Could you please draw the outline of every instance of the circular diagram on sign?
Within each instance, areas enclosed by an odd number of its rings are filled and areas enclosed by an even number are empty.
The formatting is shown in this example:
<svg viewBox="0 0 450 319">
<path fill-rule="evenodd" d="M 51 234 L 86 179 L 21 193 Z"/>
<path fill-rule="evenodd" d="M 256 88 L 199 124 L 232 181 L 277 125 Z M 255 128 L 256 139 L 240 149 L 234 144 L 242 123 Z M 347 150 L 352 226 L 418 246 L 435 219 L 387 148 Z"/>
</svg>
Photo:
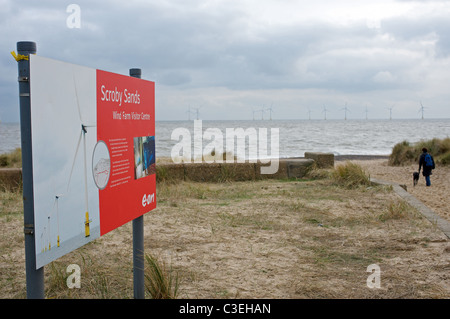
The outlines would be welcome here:
<svg viewBox="0 0 450 319">
<path fill-rule="evenodd" d="M 110 157 L 109 151 L 107 146 L 105 142 L 100 140 L 97 143 L 94 149 L 92 159 L 92 168 L 93 178 L 96 185 L 100 190 L 104 189 L 107 185 L 109 180 L 111 168 Z"/>
</svg>

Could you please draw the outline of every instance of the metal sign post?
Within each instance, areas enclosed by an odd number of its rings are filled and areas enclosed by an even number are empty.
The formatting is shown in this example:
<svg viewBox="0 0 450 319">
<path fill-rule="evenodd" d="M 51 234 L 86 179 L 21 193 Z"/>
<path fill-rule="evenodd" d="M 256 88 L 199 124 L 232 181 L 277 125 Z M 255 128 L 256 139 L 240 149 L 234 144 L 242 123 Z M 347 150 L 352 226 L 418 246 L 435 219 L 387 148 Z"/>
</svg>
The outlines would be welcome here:
<svg viewBox="0 0 450 319">
<path fill-rule="evenodd" d="M 133 220 L 133 251 L 134 299 L 145 299 L 144 264 L 144 235 L 143 215 L 156 207 L 155 195 L 156 191 L 154 128 L 154 82 L 141 80 L 141 69 L 129 69 L 130 77 L 100 70 L 78 66 L 42 57 L 36 56 L 36 42 L 17 42 L 17 53 L 11 52 L 18 64 L 22 161 L 26 277 L 27 297 L 31 299 L 44 299 L 44 265 L 128 222 Z M 79 180 L 77 184 L 83 186 L 64 194 L 64 202 L 57 202 L 60 196 L 48 188 L 65 189 L 67 176 L 69 186 L 74 167 L 80 172 L 82 165 L 74 166 L 80 140 L 84 146 L 84 182 Z M 48 126 L 54 123 L 54 129 L 67 139 L 79 137 L 70 175 L 66 164 L 70 148 L 48 137 Z M 87 179 L 86 146 L 92 159 L 92 181 Z M 61 168 L 59 174 L 48 174 L 44 168 L 50 165 Z M 82 188 L 86 198 L 85 211 L 78 206 Z M 111 163 L 117 174 L 127 174 L 126 179 L 120 176 L 110 181 Z M 48 205 L 56 200 L 56 219 L 50 219 L 55 210 L 49 212 Z M 113 159 L 108 149 L 115 145 L 121 150 Z M 83 212 L 83 227 L 71 227 L 75 222 L 79 226 L 79 211 Z M 143 155 L 135 157 L 141 149 L 140 145 L 145 148 L 145 167 L 141 159 Z M 130 162 L 125 168 L 116 169 L 115 162 Z M 58 227 L 57 235 L 50 236 L 50 225 Z M 56 152 L 61 153 L 63 159 L 56 159 L 50 155 Z M 120 201 L 121 206 L 117 208 L 118 195 L 123 195 L 126 199 Z M 54 94 L 53 87 L 58 87 L 59 92 L 70 92 L 67 94 Z M 133 152 L 135 166 L 127 158 Z M 85 125 L 82 115 L 94 124 Z M 65 235 L 60 243 L 60 225 Z M 87 134 L 86 127 L 98 127 Z M 48 105 L 49 96 L 57 102 Z M 63 204 L 65 215 L 58 215 Z M 106 179 L 109 186 L 97 183 Z M 71 107 L 63 108 L 67 99 Z M 46 152 L 38 146 L 46 144 Z M 87 196 L 93 203 L 89 207 Z M 81 134 L 78 121 L 81 121 Z M 56 241 L 56 246 L 50 245 Z M 115 214 L 108 213 L 115 210 Z M 86 223 L 84 217 L 86 211 Z"/>
<path fill-rule="evenodd" d="M 144 220 L 143 222 L 144 217 L 140 216 L 132 221 L 133 229 L 133 272 L 134 294 L 134 299 L 145 299 L 144 278 Z M 129 70 L 129 75 L 132 77 L 141 78 L 141 69 L 133 68 Z"/>
<path fill-rule="evenodd" d="M 32 299 L 44 299 L 44 267 L 37 269 L 36 268 L 34 213 L 33 175 L 32 158 L 31 114 L 30 91 L 30 79 L 29 54 L 36 54 L 37 51 L 35 42 L 22 41 L 17 43 L 17 48 L 18 54 L 16 58 L 18 62 L 18 74 L 19 90 L 20 112 L 21 140 L 22 160 L 23 197 L 24 215 L 25 250 L 26 268 L 26 276 L 27 298 Z"/>
</svg>

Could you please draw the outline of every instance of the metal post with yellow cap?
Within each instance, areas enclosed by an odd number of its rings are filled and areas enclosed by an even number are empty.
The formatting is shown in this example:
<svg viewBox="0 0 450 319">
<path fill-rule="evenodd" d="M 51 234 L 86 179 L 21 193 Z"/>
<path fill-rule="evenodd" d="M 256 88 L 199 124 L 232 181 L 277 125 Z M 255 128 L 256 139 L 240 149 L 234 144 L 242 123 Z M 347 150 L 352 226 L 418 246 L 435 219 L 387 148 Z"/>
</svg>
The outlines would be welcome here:
<svg viewBox="0 0 450 319">
<path fill-rule="evenodd" d="M 33 180 L 32 151 L 31 116 L 30 85 L 30 72 L 29 55 L 37 53 L 36 42 L 22 41 L 17 43 L 18 80 L 19 84 L 20 117 L 21 137 L 22 165 L 23 196 L 24 218 L 25 248 L 26 278 L 27 298 L 32 299 L 44 299 L 44 267 L 36 269 L 35 234 Z"/>
</svg>

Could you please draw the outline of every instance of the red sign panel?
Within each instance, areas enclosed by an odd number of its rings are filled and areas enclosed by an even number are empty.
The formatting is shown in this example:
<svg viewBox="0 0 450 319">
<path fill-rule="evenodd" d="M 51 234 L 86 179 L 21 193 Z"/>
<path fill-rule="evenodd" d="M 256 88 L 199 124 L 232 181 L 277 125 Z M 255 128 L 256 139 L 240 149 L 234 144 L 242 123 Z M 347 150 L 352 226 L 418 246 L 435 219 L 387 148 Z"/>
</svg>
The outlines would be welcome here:
<svg viewBox="0 0 450 319">
<path fill-rule="evenodd" d="M 99 190 L 100 236 L 142 215 L 156 207 L 155 145 L 155 84 L 152 82 L 108 72 L 97 70 L 97 135 L 98 145 L 106 145 L 109 155 L 109 171 L 107 162 L 93 167 L 95 179 Z"/>
</svg>

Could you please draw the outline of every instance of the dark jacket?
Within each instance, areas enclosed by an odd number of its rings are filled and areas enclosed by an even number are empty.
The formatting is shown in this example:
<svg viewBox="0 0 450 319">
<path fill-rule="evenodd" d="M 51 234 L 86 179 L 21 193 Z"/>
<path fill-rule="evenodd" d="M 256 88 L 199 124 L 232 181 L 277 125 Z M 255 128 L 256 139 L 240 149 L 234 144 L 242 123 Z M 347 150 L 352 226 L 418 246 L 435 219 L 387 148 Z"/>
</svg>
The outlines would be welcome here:
<svg viewBox="0 0 450 319">
<path fill-rule="evenodd" d="M 427 176 L 432 175 L 432 171 L 435 167 L 435 165 L 434 158 L 430 155 L 432 159 L 433 163 L 433 166 L 431 167 L 425 165 L 425 155 L 429 153 L 422 153 L 419 160 L 419 171 L 420 171 L 422 167 L 424 167 L 423 168 L 422 172 L 423 176 Z"/>
</svg>

